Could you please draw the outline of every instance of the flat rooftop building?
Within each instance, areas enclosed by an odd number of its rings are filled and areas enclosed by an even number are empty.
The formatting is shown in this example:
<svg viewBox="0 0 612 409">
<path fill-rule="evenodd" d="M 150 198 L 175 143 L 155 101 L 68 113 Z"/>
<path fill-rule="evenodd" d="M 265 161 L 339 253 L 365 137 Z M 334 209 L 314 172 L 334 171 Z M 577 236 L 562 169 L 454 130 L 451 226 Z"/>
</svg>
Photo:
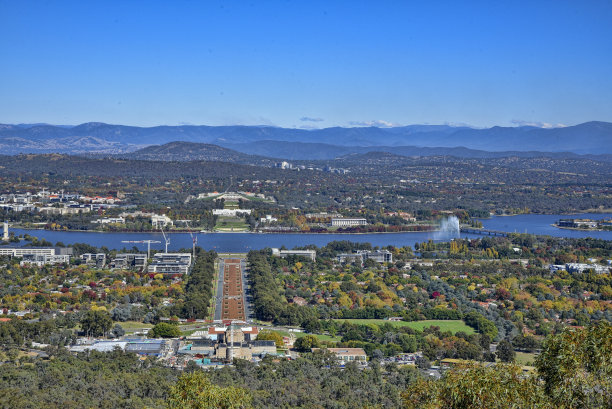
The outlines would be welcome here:
<svg viewBox="0 0 612 409">
<path fill-rule="evenodd" d="M 188 274 L 191 265 L 192 257 L 191 253 L 158 253 L 154 255 L 153 260 L 146 270 L 150 273 L 173 274 Z"/>
<path fill-rule="evenodd" d="M 377 250 L 373 251 L 364 250 L 356 252 L 362 254 L 364 261 L 368 259 L 372 259 L 378 263 L 393 262 L 392 253 L 387 250 Z"/>
<path fill-rule="evenodd" d="M 359 250 L 355 253 L 341 253 L 336 256 L 336 260 L 341 263 L 354 262 L 359 262 L 364 263 L 367 259 L 371 259 L 379 263 L 389 263 L 393 262 L 393 257 L 392 253 L 387 250 L 377 250 L 373 251 L 367 250 Z"/>
<path fill-rule="evenodd" d="M 281 250 L 274 248 L 272 250 L 274 255 L 279 257 L 284 258 L 288 256 L 300 256 L 308 258 L 315 262 L 316 258 L 316 250 Z"/>
<path fill-rule="evenodd" d="M 0 249 L 0 255 L 8 255 L 12 257 L 22 257 L 25 255 L 47 255 L 51 256 L 56 255 L 67 255 L 69 256 L 73 254 L 73 249 L 70 247 L 24 247 L 2 246 Z"/>
<path fill-rule="evenodd" d="M 120 253 L 111 261 L 110 266 L 111 268 L 122 269 L 136 269 L 141 270 L 145 268 L 147 264 L 147 254 L 129 253 Z"/>
<path fill-rule="evenodd" d="M 331 221 L 331 226 L 345 227 L 350 226 L 354 226 L 367 225 L 367 220 L 364 218 L 332 218 Z"/>
<path fill-rule="evenodd" d="M 367 356 L 363 348 L 327 348 L 326 350 L 336 355 L 341 364 L 345 364 L 349 362 L 356 362 L 361 365 L 367 365 Z M 313 348 L 312 350 L 313 352 L 321 348 Z"/>
<path fill-rule="evenodd" d="M 57 255 L 35 254 L 25 254 L 20 264 L 21 266 L 28 265 L 34 265 L 39 266 L 55 264 L 66 264 L 70 262 L 70 257 L 67 255 Z"/>
<path fill-rule="evenodd" d="M 245 326 L 233 323 L 222 326 L 213 326 L 204 331 L 199 331 L 188 338 L 186 347 L 180 350 L 179 353 L 191 355 L 199 355 L 207 357 L 220 362 L 231 362 L 233 358 L 250 359 L 267 355 L 274 355 L 277 353 L 275 341 L 265 340 L 255 340 L 258 333 L 258 328 L 254 326 Z"/>
<path fill-rule="evenodd" d="M 104 253 L 99 253 L 95 254 L 91 253 L 85 253 L 80 256 L 81 260 L 87 264 L 88 265 L 94 266 L 98 268 L 103 268 L 106 263 L 106 254 Z"/>
</svg>

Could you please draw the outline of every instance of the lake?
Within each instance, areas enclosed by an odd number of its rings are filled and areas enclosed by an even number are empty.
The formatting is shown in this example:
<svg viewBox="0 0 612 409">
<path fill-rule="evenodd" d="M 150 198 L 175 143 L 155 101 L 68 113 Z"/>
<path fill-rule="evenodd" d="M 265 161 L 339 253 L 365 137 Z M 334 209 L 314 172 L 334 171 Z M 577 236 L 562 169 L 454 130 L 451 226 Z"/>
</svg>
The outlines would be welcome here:
<svg viewBox="0 0 612 409">
<path fill-rule="evenodd" d="M 315 234 L 311 233 L 285 234 L 225 233 L 196 233 L 197 244 L 205 249 L 213 249 L 219 252 L 244 252 L 254 249 L 284 246 L 290 248 L 312 244 L 321 247 L 332 241 L 339 240 L 347 240 L 355 242 L 368 242 L 375 246 L 414 246 L 415 243 L 430 240 L 450 240 L 453 236 L 443 237 L 437 232 L 417 232 L 411 233 L 334 234 Z M 571 216 L 563 215 L 536 215 L 498 216 L 482 220 L 485 229 L 495 230 L 576 238 L 591 237 L 612 240 L 612 232 L 590 232 L 554 228 L 551 224 L 562 218 L 587 218 L 596 219 L 611 218 L 612 214 L 580 214 Z M 67 245 L 77 243 L 85 243 L 98 247 L 106 246 L 110 249 L 132 248 L 135 244 L 121 243 L 125 240 L 158 240 L 162 243 L 150 245 L 152 249 L 163 249 L 163 237 L 161 233 L 118 233 L 76 232 L 12 229 L 15 234 L 28 234 L 55 243 L 60 241 Z M 192 244 L 191 236 L 187 233 L 169 233 L 170 243 L 168 248 L 173 251 L 184 248 L 191 248 Z M 476 238 L 484 236 L 462 234 L 461 237 Z M 136 244 L 139 249 L 146 250 L 146 244 Z"/>
<path fill-rule="evenodd" d="M 551 225 L 561 219 L 574 218 L 600 220 L 612 218 L 612 214 L 608 213 L 600 214 L 586 213 L 571 215 L 535 215 L 531 214 L 511 216 L 496 216 L 489 219 L 481 219 L 484 229 L 497 230 L 508 232 L 527 233 L 542 235 L 548 235 L 558 237 L 581 238 L 590 237 L 608 240 L 612 240 L 612 231 L 583 231 L 557 228 Z"/>
</svg>

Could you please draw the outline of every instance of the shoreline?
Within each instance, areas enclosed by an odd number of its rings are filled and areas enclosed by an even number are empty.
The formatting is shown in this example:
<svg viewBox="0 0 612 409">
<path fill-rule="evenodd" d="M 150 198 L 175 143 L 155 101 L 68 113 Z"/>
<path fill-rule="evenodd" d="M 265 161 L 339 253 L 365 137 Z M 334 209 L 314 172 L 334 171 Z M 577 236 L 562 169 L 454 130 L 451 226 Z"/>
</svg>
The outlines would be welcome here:
<svg viewBox="0 0 612 409">
<path fill-rule="evenodd" d="M 318 231 L 240 231 L 235 232 L 227 231 L 220 231 L 182 230 L 164 232 L 169 235 L 188 234 L 200 234 L 204 235 L 219 234 L 284 235 L 305 235 L 313 237 L 319 235 L 323 237 L 326 235 L 341 235 L 347 237 L 353 236 L 357 237 L 365 235 L 393 235 L 404 234 L 408 237 L 413 234 L 405 234 L 410 233 L 426 235 L 432 235 L 440 230 L 434 228 L 427 230 L 385 231 L 360 232 Z M 149 234 L 155 237 L 161 237 L 162 233 L 158 230 L 138 231 L 109 231 L 87 230 L 48 230 L 40 226 L 33 227 L 13 226 L 11 230 L 21 230 L 21 234 L 28 234 L 35 235 L 34 231 L 39 231 L 53 233 L 99 233 L 101 237 L 105 234 L 134 235 L 144 235 Z M 577 233 L 593 233 L 598 235 L 612 233 L 612 231 L 605 229 L 589 229 L 562 227 L 555 225 L 556 221 L 550 220 L 540 226 L 553 226 L 555 231 L 574 231 Z M 555 214 L 533 214 L 511 215 L 506 215 L 502 216 L 494 215 L 487 219 L 476 219 L 485 221 L 494 219 L 500 217 L 506 217 L 509 222 L 513 216 L 537 217 L 538 216 L 563 216 Z M 502 229 L 508 233 L 512 233 L 509 228 Z M 572 213 L 575 215 L 588 215 L 584 213 Z M 469 236 L 469 233 L 464 233 L 465 236 Z M 477 231 L 481 228 L 473 228 Z M 552 234 L 550 232 L 541 234 Z M 605 239 L 609 240 L 606 236 Z"/>
<path fill-rule="evenodd" d="M 240 234 L 288 234 L 311 235 L 327 235 L 331 234 L 354 235 L 381 234 L 392 234 L 415 233 L 427 233 L 440 232 L 439 228 L 434 230 L 411 231 L 378 232 L 337 232 L 329 231 L 325 232 L 293 231 L 284 232 L 280 231 L 274 232 L 240 231 L 233 232 L 229 231 L 209 231 L 205 232 L 201 231 L 173 231 L 163 232 L 166 234 Z M 50 230 L 42 228 L 13 227 L 13 231 L 15 229 L 31 231 L 42 231 L 60 233 L 88 233 L 111 234 L 162 234 L 161 232 L 156 230 L 146 231 L 108 231 L 86 230 Z"/>
<path fill-rule="evenodd" d="M 596 229 L 576 228 L 572 227 L 560 226 L 554 223 L 550 225 L 552 226 L 559 229 L 563 229 L 576 231 L 593 232 L 601 232 L 612 231 L 610 230 L 600 229 Z"/>
<path fill-rule="evenodd" d="M 608 214 L 612 213 L 612 208 L 610 209 L 591 209 L 581 210 L 569 212 L 562 212 L 556 213 L 553 215 L 565 216 L 569 216 L 585 214 Z M 548 216 L 554 214 L 546 213 L 541 213 L 527 212 L 529 213 L 507 214 L 490 214 L 489 217 L 474 217 L 474 219 L 481 220 L 489 220 L 495 217 L 509 217 L 531 215 L 538 216 Z"/>
</svg>

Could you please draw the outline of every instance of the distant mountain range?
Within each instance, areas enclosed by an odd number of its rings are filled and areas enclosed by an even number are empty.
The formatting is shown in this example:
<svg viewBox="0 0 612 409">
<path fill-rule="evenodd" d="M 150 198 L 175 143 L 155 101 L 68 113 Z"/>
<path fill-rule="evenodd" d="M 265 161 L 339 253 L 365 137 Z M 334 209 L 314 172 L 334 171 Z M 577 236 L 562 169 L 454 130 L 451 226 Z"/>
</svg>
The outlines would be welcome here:
<svg viewBox="0 0 612 409">
<path fill-rule="evenodd" d="M 247 144 L 234 145 L 237 149 L 231 149 L 211 144 L 206 144 L 187 142 L 172 142 L 167 144 L 151 146 L 130 153 L 113 155 L 120 158 L 145 160 L 178 161 L 215 161 L 268 166 L 283 160 L 293 160 L 297 161 L 312 160 L 329 160 L 336 159 L 353 161 L 373 156 L 388 158 L 392 156 L 396 158 L 416 157 L 447 156 L 470 159 L 489 159 L 513 157 L 524 158 L 585 159 L 589 159 L 604 162 L 612 163 L 612 155 L 580 155 L 569 152 L 539 152 L 535 151 L 525 152 L 515 151 L 489 152 L 464 148 L 425 148 L 405 146 L 393 147 L 386 146 L 376 147 L 347 147 L 335 145 L 311 143 L 272 141 L 263 141 Z"/>
<path fill-rule="evenodd" d="M 263 156 L 273 154 L 278 157 L 290 160 L 324 160 L 337 158 L 355 154 L 363 154 L 371 152 L 386 152 L 406 157 L 427 156 L 452 156 L 462 158 L 486 158 L 519 157 L 523 158 L 542 157 L 569 159 L 586 158 L 596 160 L 612 162 L 612 154 L 595 155 L 591 154 L 583 155 L 571 152 L 549 152 L 512 150 L 514 151 L 488 151 L 472 149 L 461 147 L 429 147 L 407 146 L 371 146 L 367 147 L 357 146 L 345 146 L 317 143 L 288 142 L 280 141 L 260 141 L 244 144 L 229 144 L 223 145 L 239 152 Z"/>
<path fill-rule="evenodd" d="M 532 127 L 496 127 L 480 129 L 442 125 L 417 125 L 389 128 L 366 127 L 346 128 L 337 127 L 314 130 L 293 129 L 263 126 L 161 126 L 148 128 L 98 123 L 87 123 L 75 126 L 36 124 L 0 125 L 0 153 L 6 154 L 55 152 L 76 154 L 85 153 L 117 154 L 137 151 L 150 145 L 161 145 L 178 141 L 222 146 L 245 154 L 290 159 L 328 159 L 349 154 L 377 151 L 390 152 L 405 156 L 449 155 L 463 157 L 498 157 L 502 155 L 529 156 L 587 154 L 593 155 L 612 154 L 612 123 L 602 122 L 589 122 L 562 128 L 547 129 Z M 167 147 L 156 153 L 155 149 L 142 153 L 150 155 L 171 155 L 170 151 L 163 152 Z M 208 151 L 212 152 L 216 148 L 208 147 Z M 224 151 L 216 151 L 222 157 Z"/>
</svg>

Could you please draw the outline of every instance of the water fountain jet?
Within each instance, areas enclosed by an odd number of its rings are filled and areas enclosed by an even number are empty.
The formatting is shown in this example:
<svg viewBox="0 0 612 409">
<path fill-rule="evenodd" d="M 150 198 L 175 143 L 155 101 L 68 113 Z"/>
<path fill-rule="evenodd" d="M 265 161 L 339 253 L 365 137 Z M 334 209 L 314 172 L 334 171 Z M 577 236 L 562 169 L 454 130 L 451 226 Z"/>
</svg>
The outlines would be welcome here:
<svg viewBox="0 0 612 409">
<path fill-rule="evenodd" d="M 441 221 L 439 230 L 434 235 L 435 240 L 439 240 L 444 241 L 460 237 L 460 226 L 459 219 L 455 216 L 451 216 Z"/>
</svg>

